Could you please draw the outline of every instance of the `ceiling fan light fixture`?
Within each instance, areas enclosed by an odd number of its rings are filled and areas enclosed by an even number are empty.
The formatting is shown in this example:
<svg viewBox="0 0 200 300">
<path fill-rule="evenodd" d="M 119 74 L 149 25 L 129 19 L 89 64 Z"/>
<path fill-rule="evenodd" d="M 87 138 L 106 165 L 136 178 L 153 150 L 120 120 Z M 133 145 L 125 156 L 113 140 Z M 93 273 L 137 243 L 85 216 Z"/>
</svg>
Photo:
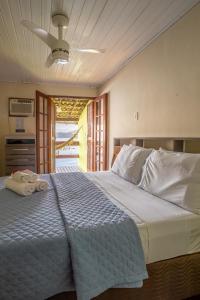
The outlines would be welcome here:
<svg viewBox="0 0 200 300">
<path fill-rule="evenodd" d="M 68 50 L 64 49 L 55 49 L 57 50 L 53 50 L 52 53 L 53 58 L 55 63 L 60 64 L 65 64 L 69 63 L 69 54 Z"/>
<path fill-rule="evenodd" d="M 69 60 L 64 59 L 60 58 L 56 58 L 58 59 L 55 59 L 55 63 L 60 64 L 65 64 L 69 63 Z"/>
</svg>

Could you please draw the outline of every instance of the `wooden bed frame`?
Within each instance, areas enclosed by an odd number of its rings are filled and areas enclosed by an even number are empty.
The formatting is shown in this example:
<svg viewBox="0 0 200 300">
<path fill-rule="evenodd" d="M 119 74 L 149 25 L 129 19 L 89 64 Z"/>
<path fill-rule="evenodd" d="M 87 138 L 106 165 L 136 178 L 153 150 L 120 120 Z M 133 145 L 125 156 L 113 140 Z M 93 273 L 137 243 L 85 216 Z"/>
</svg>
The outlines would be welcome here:
<svg viewBox="0 0 200 300">
<path fill-rule="evenodd" d="M 171 259 L 164 260 L 146 265 L 147 267 L 149 278 L 145 280 L 142 288 L 110 289 L 93 299 L 98 300 L 172 300 L 195 299 L 200 299 L 200 251 L 198 253 L 176 257 Z M 152 138 L 149 137 L 145 138 L 114 138 L 114 149 L 112 163 L 113 163 L 122 146 L 125 144 L 131 144 L 142 147 L 159 149 L 159 147 L 169 150 L 179 152 L 200 153 L 200 138 Z M 49 300 L 76 300 L 76 292 L 66 292 L 49 298 Z"/>
<path fill-rule="evenodd" d="M 174 300 L 189 299 L 194 296 L 198 297 L 195 299 L 200 299 L 200 277 L 200 253 L 194 253 L 196 254 L 187 255 L 178 257 L 149 264 L 147 266 L 149 277 L 149 279 L 145 280 L 142 288 L 110 289 L 106 291 L 93 299 L 98 300 Z M 77 300 L 75 292 L 66 292 L 52 297 L 48 300 Z"/>
</svg>

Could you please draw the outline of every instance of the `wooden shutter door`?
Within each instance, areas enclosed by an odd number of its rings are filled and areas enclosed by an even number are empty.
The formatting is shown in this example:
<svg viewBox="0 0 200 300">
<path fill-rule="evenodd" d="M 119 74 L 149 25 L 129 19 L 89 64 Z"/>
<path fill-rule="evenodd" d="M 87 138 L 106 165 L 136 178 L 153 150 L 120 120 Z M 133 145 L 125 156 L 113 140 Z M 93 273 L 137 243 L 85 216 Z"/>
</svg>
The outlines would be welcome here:
<svg viewBox="0 0 200 300">
<path fill-rule="evenodd" d="M 55 153 L 52 153 L 52 139 L 53 129 L 51 121 L 52 117 L 52 113 L 53 105 L 51 99 L 46 95 L 38 91 L 36 91 L 36 136 L 37 142 L 36 146 L 37 152 L 37 172 L 40 174 L 49 173 L 54 170 L 52 170 L 52 155 L 55 155 Z"/>
<path fill-rule="evenodd" d="M 94 169 L 94 100 L 87 105 L 87 124 L 88 128 L 87 139 L 87 171 L 93 171 Z"/>
<path fill-rule="evenodd" d="M 108 103 L 107 94 L 103 94 L 95 99 L 94 104 L 94 171 L 100 171 L 107 170 L 108 160 L 108 154 L 107 150 L 108 146 L 108 134 L 107 121 L 108 107 Z"/>
<path fill-rule="evenodd" d="M 55 133 L 56 117 L 56 109 L 55 105 L 52 100 L 50 103 L 51 107 L 51 111 L 50 128 L 50 144 L 51 142 L 50 151 L 50 164 L 51 162 L 50 168 L 50 172 L 55 172 L 55 155 L 56 151 L 55 146 L 55 139 L 56 131 Z"/>
</svg>

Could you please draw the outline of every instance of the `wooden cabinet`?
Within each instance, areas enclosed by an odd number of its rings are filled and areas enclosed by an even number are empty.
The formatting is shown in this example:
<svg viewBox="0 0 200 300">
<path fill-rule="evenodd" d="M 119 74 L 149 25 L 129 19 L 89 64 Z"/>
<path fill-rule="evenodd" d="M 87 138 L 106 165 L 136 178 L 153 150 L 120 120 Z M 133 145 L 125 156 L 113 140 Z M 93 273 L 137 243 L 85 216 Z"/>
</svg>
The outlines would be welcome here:
<svg viewBox="0 0 200 300">
<path fill-rule="evenodd" d="M 14 171 L 26 169 L 29 169 L 34 172 L 36 171 L 36 156 L 35 141 L 35 137 L 29 136 L 7 136 L 5 139 L 5 156 L 6 154 L 5 161 L 5 169 L 6 175 L 9 175 Z"/>
</svg>

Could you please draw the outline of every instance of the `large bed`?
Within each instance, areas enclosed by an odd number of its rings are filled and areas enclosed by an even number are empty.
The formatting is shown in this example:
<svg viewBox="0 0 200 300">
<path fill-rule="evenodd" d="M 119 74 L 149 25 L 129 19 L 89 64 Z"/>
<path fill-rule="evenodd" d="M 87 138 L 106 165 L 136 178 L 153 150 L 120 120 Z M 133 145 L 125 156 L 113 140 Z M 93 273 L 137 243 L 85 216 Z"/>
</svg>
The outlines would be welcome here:
<svg viewBox="0 0 200 300">
<path fill-rule="evenodd" d="M 94 298 L 97 300 L 131 300 L 135 299 L 139 300 L 150 299 L 155 300 L 159 299 L 166 300 L 186 299 L 191 297 L 200 295 L 200 216 L 192 213 L 146 192 L 109 171 L 105 172 L 88 173 L 86 176 L 96 183 L 108 196 L 111 201 L 127 213 L 136 223 L 138 227 L 145 256 L 149 277 L 144 283 L 143 288 L 133 289 L 111 289 Z M 76 299 L 75 293 L 64 293 L 50 299 L 61 299 L 72 300 Z"/>
<path fill-rule="evenodd" d="M 126 213 L 136 224 L 139 232 L 149 277 L 141 288 L 111 288 L 94 298 L 100 300 L 163 299 L 165 300 L 184 299 L 200 295 L 200 216 L 167 201 L 146 192 L 137 186 L 127 181 L 110 171 L 102 172 L 86 173 L 85 176 L 99 188 L 113 204 Z M 24 274 L 23 268 L 28 267 L 30 255 L 26 250 L 31 245 L 32 256 L 37 260 L 40 254 L 47 263 L 44 267 L 33 263 L 38 277 L 38 282 L 42 282 L 43 286 L 49 282 L 53 282 L 51 292 L 46 298 L 52 299 L 65 299 L 69 300 L 77 299 L 65 267 L 69 263 L 66 253 L 62 250 L 66 248 L 65 231 L 60 213 L 57 209 L 56 195 L 51 179 L 47 174 L 46 178 L 49 182 L 49 189 L 39 197 L 35 194 L 29 202 L 11 192 L 5 203 L 1 201 L 0 220 L 1 236 L 7 243 L 0 242 L 0 252 L 6 244 L 9 250 L 15 245 L 6 233 L 13 231 L 13 235 L 23 236 L 20 240 L 22 260 L 12 257 L 12 261 L 7 262 L 12 276 L 17 277 L 22 281 Z M 43 244 L 45 239 L 45 244 L 40 252 L 33 252 L 39 244 Z M 16 291 L 16 299 L 24 299 L 19 293 L 17 286 L 13 286 Z M 1 198 L 4 194 L 3 178 L 1 184 Z M 5 273 L 0 269 L 1 281 Z M 34 297 L 29 299 L 40 299 L 36 292 Z M 12 270 L 13 263 L 17 265 L 17 269 Z M 0 299 L 6 300 L 10 297 L 3 298 L 0 291 Z M 71 285 L 71 291 L 64 288 Z M 24 227 L 28 237 L 22 231 Z M 3 210 L 6 215 L 1 215 Z M 33 285 L 34 290 L 38 287 Z M 1 255 L 0 260 L 4 260 Z"/>
<path fill-rule="evenodd" d="M 142 243 L 145 256 L 145 260 L 147 264 L 183 255 L 200 252 L 200 216 L 190 212 L 175 205 L 150 194 L 146 192 L 115 174 L 111 172 L 97 172 L 95 173 L 89 173 L 85 175 L 96 183 L 109 197 L 109 199 L 127 213 L 136 223 L 138 227 Z"/>
</svg>

